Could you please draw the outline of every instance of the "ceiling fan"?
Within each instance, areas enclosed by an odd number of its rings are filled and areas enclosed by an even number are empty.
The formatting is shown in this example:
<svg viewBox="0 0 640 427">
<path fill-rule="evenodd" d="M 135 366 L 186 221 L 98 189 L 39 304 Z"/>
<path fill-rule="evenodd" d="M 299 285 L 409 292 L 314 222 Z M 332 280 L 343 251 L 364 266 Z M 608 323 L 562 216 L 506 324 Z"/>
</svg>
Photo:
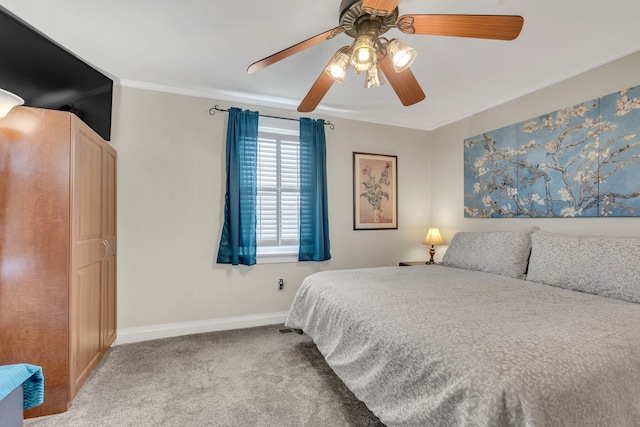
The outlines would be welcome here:
<svg viewBox="0 0 640 427">
<path fill-rule="evenodd" d="M 389 40 L 381 36 L 393 27 L 406 34 L 450 36 L 501 40 L 513 40 L 518 36 L 525 20 L 520 16 L 508 15 L 443 15 L 437 14 L 399 15 L 398 6 L 401 0 L 342 0 L 339 9 L 339 26 L 310 38 L 251 64 L 246 71 L 250 74 L 322 42 L 330 39 L 343 32 L 354 39 L 352 44 L 339 49 L 329 62 L 298 107 L 298 112 L 309 112 L 314 110 L 335 81 L 344 82 L 349 64 L 353 67 L 357 73 L 366 72 L 365 88 L 380 86 L 384 81 L 379 71 L 385 76 L 404 106 L 415 104 L 425 99 L 425 95 L 415 77 L 409 68 L 416 56 L 416 51 L 396 39 Z"/>
</svg>

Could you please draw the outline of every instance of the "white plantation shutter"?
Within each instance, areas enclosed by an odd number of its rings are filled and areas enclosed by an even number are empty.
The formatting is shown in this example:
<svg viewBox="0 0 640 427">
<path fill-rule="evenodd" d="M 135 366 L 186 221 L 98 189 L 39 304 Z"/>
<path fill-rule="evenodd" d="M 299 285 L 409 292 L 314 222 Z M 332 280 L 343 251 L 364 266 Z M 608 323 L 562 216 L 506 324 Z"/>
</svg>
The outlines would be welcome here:
<svg viewBox="0 0 640 427">
<path fill-rule="evenodd" d="M 257 192 L 257 224 L 256 233 L 258 246 L 268 245 L 269 246 L 277 245 L 278 239 L 278 196 L 277 144 L 276 140 L 259 137 L 258 142 L 258 151 Z"/>
<path fill-rule="evenodd" d="M 258 140 L 257 207 L 257 244 L 259 248 L 291 246 L 297 247 L 299 238 L 299 146 L 297 132 L 285 131 L 280 133 L 273 129 L 265 130 L 261 127 Z"/>
<path fill-rule="evenodd" d="M 299 238 L 299 143 L 294 141 L 282 141 L 280 146 L 281 150 L 280 162 L 281 170 L 280 174 L 281 180 L 280 208 L 281 216 L 281 245 L 297 245 Z"/>
</svg>

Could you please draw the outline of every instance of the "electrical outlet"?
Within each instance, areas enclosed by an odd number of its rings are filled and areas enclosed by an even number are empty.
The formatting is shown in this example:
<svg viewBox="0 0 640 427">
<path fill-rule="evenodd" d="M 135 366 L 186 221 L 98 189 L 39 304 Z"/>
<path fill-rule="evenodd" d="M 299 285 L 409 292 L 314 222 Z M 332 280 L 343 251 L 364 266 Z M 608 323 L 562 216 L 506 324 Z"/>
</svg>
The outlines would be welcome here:
<svg viewBox="0 0 640 427">
<path fill-rule="evenodd" d="M 278 290 L 283 290 L 284 286 L 284 283 L 283 279 L 278 279 Z"/>
</svg>

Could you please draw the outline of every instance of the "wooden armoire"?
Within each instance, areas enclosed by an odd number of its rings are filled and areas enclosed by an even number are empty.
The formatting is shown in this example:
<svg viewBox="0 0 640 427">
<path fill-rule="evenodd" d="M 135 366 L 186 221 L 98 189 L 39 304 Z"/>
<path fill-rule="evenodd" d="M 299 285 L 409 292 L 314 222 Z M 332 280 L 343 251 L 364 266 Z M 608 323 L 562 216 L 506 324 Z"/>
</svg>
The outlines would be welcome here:
<svg viewBox="0 0 640 427">
<path fill-rule="evenodd" d="M 0 364 L 27 363 L 42 366 L 45 379 L 44 404 L 25 412 L 25 418 L 65 412 L 77 392 L 116 338 L 116 151 L 73 113 L 17 106 L 5 117 L 0 119 Z"/>
</svg>

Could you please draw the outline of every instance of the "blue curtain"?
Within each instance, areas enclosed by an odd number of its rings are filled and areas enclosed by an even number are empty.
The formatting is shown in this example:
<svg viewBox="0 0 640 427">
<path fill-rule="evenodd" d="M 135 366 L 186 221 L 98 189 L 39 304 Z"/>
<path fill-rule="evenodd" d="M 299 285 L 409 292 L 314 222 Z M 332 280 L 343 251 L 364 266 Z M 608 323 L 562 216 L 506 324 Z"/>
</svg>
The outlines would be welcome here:
<svg viewBox="0 0 640 427">
<path fill-rule="evenodd" d="M 257 146 L 259 113 L 235 108 L 229 108 L 226 145 L 226 185 L 224 221 L 217 259 L 217 263 L 253 265 L 256 263 L 256 204 L 257 182 Z"/>
<path fill-rule="evenodd" d="M 327 194 L 326 173 L 326 145 L 324 120 L 314 120 L 307 118 L 300 118 L 300 232 L 299 261 L 325 261 L 331 258 L 330 251 Z"/>
</svg>

